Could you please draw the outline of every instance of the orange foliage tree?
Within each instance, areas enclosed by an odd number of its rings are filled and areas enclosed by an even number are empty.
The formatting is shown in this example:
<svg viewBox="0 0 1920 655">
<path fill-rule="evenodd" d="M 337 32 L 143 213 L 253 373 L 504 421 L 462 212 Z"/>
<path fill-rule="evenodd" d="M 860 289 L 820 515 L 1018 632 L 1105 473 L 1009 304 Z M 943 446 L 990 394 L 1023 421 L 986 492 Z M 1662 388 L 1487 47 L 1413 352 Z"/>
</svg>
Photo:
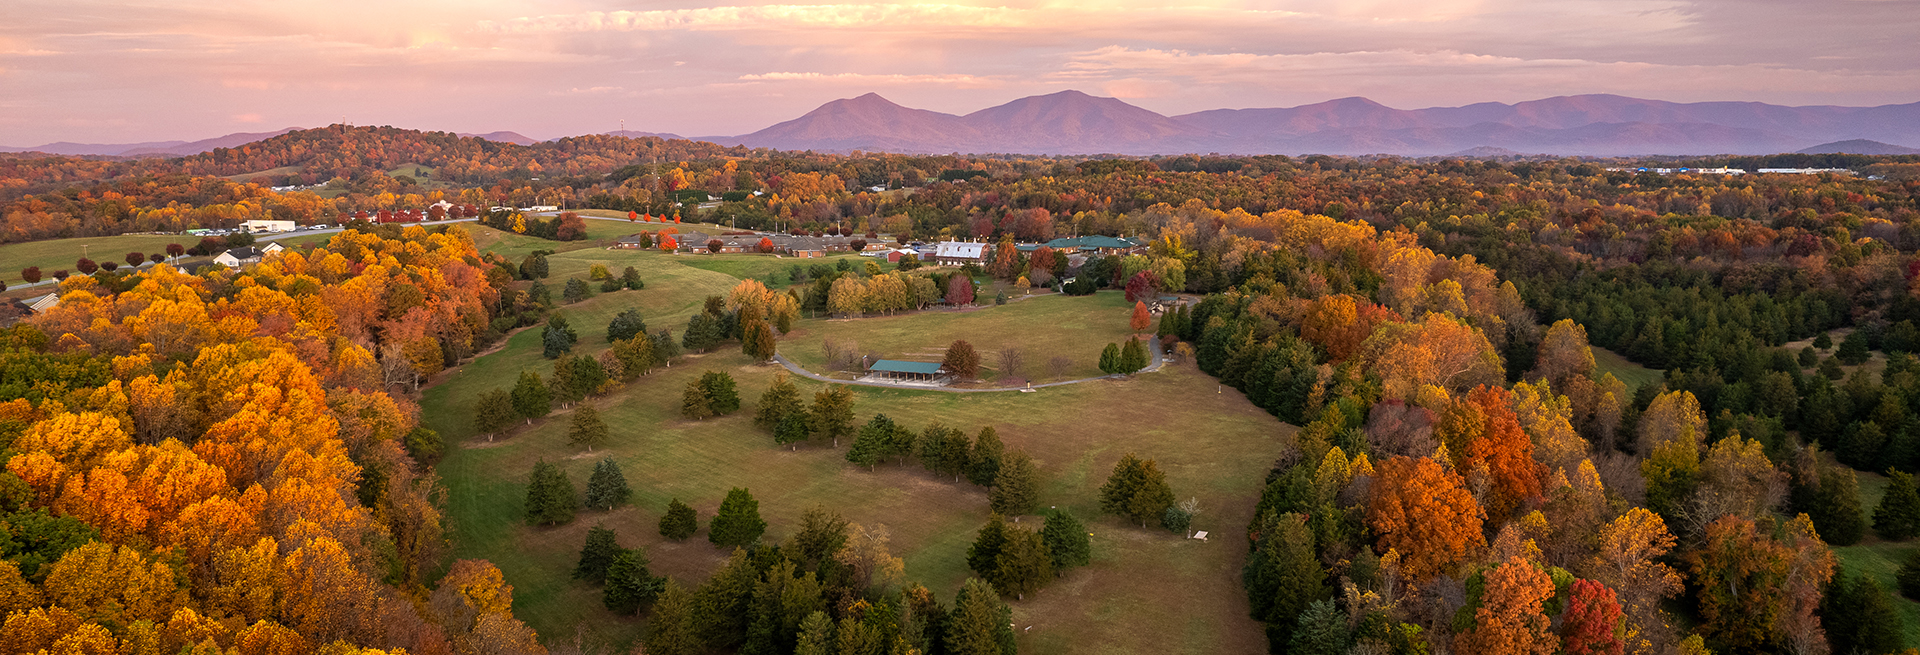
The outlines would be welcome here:
<svg viewBox="0 0 1920 655">
<path fill-rule="evenodd" d="M 1448 572 L 1469 558 L 1475 550 L 1486 544 L 1482 529 L 1484 514 L 1459 475 L 1431 459 L 1397 456 L 1380 464 L 1367 512 L 1368 522 L 1380 536 L 1382 550 L 1393 549 L 1401 554 L 1403 570 L 1416 581 Z"/>
<path fill-rule="evenodd" d="M 1484 589 L 1480 606 L 1474 610 L 1474 626 L 1456 636 L 1455 648 L 1458 652 L 1485 655 L 1552 655 L 1559 650 L 1559 638 L 1551 631 L 1549 618 L 1544 614 L 1544 600 L 1555 596 L 1555 586 L 1549 575 L 1532 562 L 1516 556 L 1484 573 Z"/>
</svg>

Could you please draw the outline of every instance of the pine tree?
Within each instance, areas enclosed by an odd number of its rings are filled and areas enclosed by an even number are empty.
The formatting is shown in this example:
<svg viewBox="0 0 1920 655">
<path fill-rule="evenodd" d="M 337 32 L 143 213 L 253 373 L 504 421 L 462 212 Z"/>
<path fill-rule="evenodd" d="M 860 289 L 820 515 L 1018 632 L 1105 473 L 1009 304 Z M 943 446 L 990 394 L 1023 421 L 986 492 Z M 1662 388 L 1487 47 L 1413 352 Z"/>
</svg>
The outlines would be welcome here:
<svg viewBox="0 0 1920 655">
<path fill-rule="evenodd" d="M 1292 655 L 1345 655 L 1348 651 L 1351 639 L 1346 615 L 1335 607 L 1331 601 L 1317 600 L 1308 605 L 1307 609 L 1299 615 L 1286 652 Z"/>
<path fill-rule="evenodd" d="M 624 269 L 621 278 L 622 284 L 626 289 L 633 290 L 645 289 L 645 285 L 640 276 L 636 268 L 629 266 Z"/>
<path fill-rule="evenodd" d="M 1849 546 L 1859 542 L 1868 527 L 1861 505 L 1857 479 L 1852 470 L 1841 467 L 1833 467 L 1821 474 L 1820 485 L 1815 497 L 1815 510 L 1812 514 L 1817 531 L 1828 544 L 1835 546 Z"/>
<path fill-rule="evenodd" d="M 607 339 L 609 343 L 632 338 L 648 333 L 642 314 L 636 309 L 628 309 L 619 313 L 609 324 L 607 330 Z"/>
<path fill-rule="evenodd" d="M 831 618 L 823 611 L 816 611 L 808 615 L 801 623 L 801 629 L 794 655 L 834 655 L 840 651 L 835 649 L 836 639 L 835 626 Z"/>
<path fill-rule="evenodd" d="M 735 381 L 729 373 L 715 371 L 706 371 L 699 382 L 701 386 L 710 400 L 710 407 L 715 415 L 724 416 L 738 410 L 741 405 Z"/>
<path fill-rule="evenodd" d="M 678 541 L 682 541 L 692 536 L 698 529 L 697 511 L 682 502 L 678 498 L 674 498 L 670 503 L 666 512 L 659 521 L 659 531 L 662 536 Z"/>
<path fill-rule="evenodd" d="M 991 511 L 1010 516 L 1018 516 L 1031 513 L 1037 501 L 1038 489 L 1037 473 L 1030 456 L 1016 449 L 1005 457 L 989 495 Z"/>
<path fill-rule="evenodd" d="M 1116 372 L 1130 375 L 1144 368 L 1148 359 L 1144 347 L 1138 338 L 1131 338 L 1123 348 L 1119 356 L 1119 368 Z"/>
<path fill-rule="evenodd" d="M 530 425 L 532 419 L 546 416 L 552 410 L 550 392 L 538 374 L 532 371 L 522 371 L 516 384 L 511 393 L 511 399 L 514 411 Z"/>
<path fill-rule="evenodd" d="M 1843 570 L 1836 570 L 1820 606 L 1821 617 L 1832 653 L 1894 653 L 1902 648 L 1903 621 L 1894 607 L 1893 598 L 1869 575 L 1852 576 Z"/>
<path fill-rule="evenodd" d="M 1897 572 L 1896 580 L 1900 594 L 1912 600 L 1920 600 L 1920 548 L 1913 548 L 1908 550 Z"/>
<path fill-rule="evenodd" d="M 606 608 L 618 614 L 633 614 L 653 602 L 660 592 L 662 580 L 653 576 L 648 566 L 649 562 L 643 549 L 635 548 L 622 550 L 607 567 L 603 602 Z"/>
<path fill-rule="evenodd" d="M 1091 554 L 1089 535 L 1084 525 L 1064 509 L 1056 509 L 1049 512 L 1041 533 L 1042 539 L 1049 552 L 1054 571 L 1058 574 L 1068 568 L 1088 565 Z"/>
<path fill-rule="evenodd" d="M 558 467 L 542 460 L 537 463 L 530 476 L 526 501 L 526 520 L 529 525 L 554 525 L 567 523 L 573 520 L 579 501 L 572 483 Z"/>
<path fill-rule="evenodd" d="M 609 457 L 597 463 L 587 485 L 585 501 L 587 507 L 612 509 L 629 501 L 632 493 L 618 464 Z"/>
<path fill-rule="evenodd" d="M 494 435 L 508 426 L 518 416 L 511 393 L 503 389 L 495 389 L 483 393 L 476 404 L 475 413 L 475 431 L 487 434 L 490 442 Z"/>
<path fill-rule="evenodd" d="M 590 454 L 595 446 L 605 446 L 608 440 L 609 432 L 608 428 L 591 405 L 582 404 L 574 411 L 569 432 L 569 445 L 584 447 Z"/>
<path fill-rule="evenodd" d="M 947 619 L 945 646 L 947 655 L 1013 655 L 1016 651 L 1010 609 L 998 597 L 989 584 L 981 580 L 969 578 L 956 597 L 954 609 Z"/>
<path fill-rule="evenodd" d="M 690 318 L 682 339 L 682 345 L 688 350 L 696 352 L 709 352 L 724 339 L 724 327 L 718 316 L 706 313 L 699 313 Z"/>
<path fill-rule="evenodd" d="M 1319 563 L 1314 537 L 1304 516 L 1296 514 L 1268 515 L 1254 533 L 1258 540 L 1243 569 L 1243 587 L 1248 595 L 1253 617 L 1268 624 L 1267 632 L 1271 648 L 1277 650 L 1289 643 L 1299 615 L 1313 601 L 1326 595 L 1325 572 Z"/>
<path fill-rule="evenodd" d="M 754 320 L 744 326 L 742 336 L 742 352 L 759 362 L 764 362 L 772 359 L 776 352 L 777 346 L 773 330 L 765 320 Z"/>
<path fill-rule="evenodd" d="M 815 394 L 810 416 L 812 420 L 812 434 L 817 438 L 831 438 L 836 449 L 838 439 L 851 434 L 853 421 L 852 404 L 852 393 L 843 385 L 833 385 Z"/>
<path fill-rule="evenodd" d="M 1890 481 L 1881 502 L 1874 512 L 1873 521 L 1874 530 L 1881 538 L 1889 540 L 1906 540 L 1920 535 L 1920 488 L 1916 488 L 1915 477 L 1900 470 L 1889 469 L 1888 474 Z"/>
<path fill-rule="evenodd" d="M 699 420 L 714 416 L 713 402 L 706 389 L 699 380 L 689 381 L 683 393 L 681 408 L 681 414 L 687 418 Z"/>
<path fill-rule="evenodd" d="M 695 595 L 668 578 L 658 599 L 654 606 L 650 620 L 651 628 L 644 640 L 647 655 L 697 655 L 705 651 L 705 645 L 699 635 L 698 609 Z"/>
<path fill-rule="evenodd" d="M 1101 489 L 1101 506 L 1103 511 L 1127 517 L 1143 526 L 1151 519 L 1160 519 L 1174 502 L 1174 496 L 1154 460 L 1141 460 L 1129 452 L 1116 465 L 1108 480 Z"/>
<path fill-rule="evenodd" d="M 777 374 L 775 381 L 760 398 L 755 410 L 754 426 L 773 432 L 788 415 L 803 410 L 798 390 L 785 372 Z"/>
<path fill-rule="evenodd" d="M 981 486 L 990 486 L 996 479 L 1004 457 L 1004 446 L 992 425 L 983 428 L 975 440 L 968 458 L 967 476 L 972 483 Z"/>
<path fill-rule="evenodd" d="M 543 356 L 549 359 L 555 359 L 569 352 L 574 345 L 564 332 L 549 325 L 543 329 L 542 334 Z"/>
<path fill-rule="evenodd" d="M 1119 347 L 1113 343 L 1109 343 L 1102 351 L 1099 360 L 1099 369 L 1106 374 L 1116 374 L 1120 372 L 1120 361 L 1121 357 Z"/>
<path fill-rule="evenodd" d="M 797 443 L 807 440 L 811 433 L 809 415 L 805 409 L 798 408 L 785 415 L 775 427 L 774 432 L 776 444 L 789 444 L 791 449 L 797 449 Z"/>
<path fill-rule="evenodd" d="M 845 457 L 849 461 L 873 470 L 879 461 L 885 454 L 892 434 L 896 427 L 892 420 L 882 414 L 877 414 L 859 432 L 854 442 L 850 447 Z"/>
<path fill-rule="evenodd" d="M 596 525 L 589 530 L 577 565 L 573 573 L 574 578 L 599 583 L 605 580 L 608 568 L 616 557 L 623 549 L 618 545 L 615 532 L 601 525 Z"/>
<path fill-rule="evenodd" d="M 585 281 L 577 278 L 569 278 L 565 286 L 563 293 L 563 300 L 569 304 L 579 302 L 588 298 L 591 294 L 589 287 Z"/>
<path fill-rule="evenodd" d="M 1034 592 L 1054 578 L 1050 555 L 1040 536 L 1032 531 L 1017 528 L 1007 530 L 1007 539 L 996 562 L 990 583 L 1003 594 L 1008 594 L 1024 600 L 1024 594 Z"/>
<path fill-rule="evenodd" d="M 1002 554 L 1006 547 L 1009 529 L 1001 515 L 995 513 L 990 515 L 989 522 L 977 532 L 975 541 L 969 546 L 966 558 L 969 568 L 984 579 L 992 580 Z"/>
<path fill-rule="evenodd" d="M 767 525 L 758 512 L 758 502 L 745 488 L 733 488 L 721 505 L 715 517 L 709 524 L 709 541 L 719 547 L 747 547 L 753 545 L 763 534 Z"/>
</svg>

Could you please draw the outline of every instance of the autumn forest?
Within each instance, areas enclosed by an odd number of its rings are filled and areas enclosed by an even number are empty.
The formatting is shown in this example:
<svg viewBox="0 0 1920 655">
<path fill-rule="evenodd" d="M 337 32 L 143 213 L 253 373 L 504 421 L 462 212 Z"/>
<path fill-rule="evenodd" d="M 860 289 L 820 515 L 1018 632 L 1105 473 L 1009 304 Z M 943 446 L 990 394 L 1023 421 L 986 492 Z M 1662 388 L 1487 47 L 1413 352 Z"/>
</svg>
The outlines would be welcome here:
<svg viewBox="0 0 1920 655">
<path fill-rule="evenodd" d="M 649 137 L 581 136 L 523 146 L 437 132 L 336 125 L 180 158 L 0 155 L 0 259 L 78 239 L 230 228 L 252 219 L 339 226 L 244 266 L 199 265 L 228 245 L 179 236 L 198 250 L 6 292 L 6 302 L 58 298 L 0 329 L 0 655 L 704 653 L 902 655 L 1075 652 L 1046 636 L 1048 613 L 1123 613 L 1157 599 L 1102 597 L 1105 585 L 1156 566 L 1228 607 L 1175 630 L 1230 634 L 1211 648 L 1308 654 L 1895 653 L 1920 644 L 1920 156 L 1793 155 L 1675 159 L 1228 157 L 1089 158 L 785 152 Z M 976 387 L 1093 379 L 1024 395 L 846 386 L 867 353 L 935 359 Z M 780 235 L 857 238 L 860 245 L 985 241 L 979 262 L 949 265 L 916 257 L 773 259 Z M 624 448 L 704 456 L 722 440 L 765 466 L 700 499 L 670 478 L 707 475 L 699 468 L 639 467 Z M 861 504 L 896 501 L 964 527 L 884 530 Z M 875 492 L 797 506 L 823 480 L 934 489 L 905 502 Z M 1142 558 L 1137 542 L 1186 544 L 1204 528 L 1220 561 Z M 997 413 L 1086 415 L 1087 447 Z M 763 254 L 682 241 L 688 232 L 765 234 Z M 1821 174 L 1662 174 L 1643 167 L 1844 168 Z M 1121 251 L 1057 249 L 1046 242 L 1088 235 L 1137 239 Z M 511 535 L 477 528 L 489 498 L 510 500 Z M 1155 412 L 1165 426 L 1099 422 L 1119 404 Z M 581 596 L 608 610 L 563 623 L 564 599 Z M 1249 421 L 1248 437 L 1204 433 L 1225 413 Z M 439 225 L 381 223 L 444 202 Z M 511 489 L 481 474 L 494 461 L 513 462 Z M 565 557 L 516 561 L 562 539 Z M 638 232 L 646 248 L 614 247 Z"/>
</svg>

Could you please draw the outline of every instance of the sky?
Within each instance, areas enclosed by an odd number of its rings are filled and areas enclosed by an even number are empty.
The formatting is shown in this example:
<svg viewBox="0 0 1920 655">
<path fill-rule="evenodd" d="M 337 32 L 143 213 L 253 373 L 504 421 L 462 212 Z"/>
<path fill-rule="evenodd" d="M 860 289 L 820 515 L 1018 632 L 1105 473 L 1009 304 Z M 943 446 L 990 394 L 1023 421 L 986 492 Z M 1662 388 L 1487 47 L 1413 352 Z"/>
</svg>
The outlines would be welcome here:
<svg viewBox="0 0 1920 655">
<path fill-rule="evenodd" d="M 1679 102 L 1734 100 L 1794 105 L 1879 105 L 1920 101 L 1920 0 L 1194 0 L 1181 4 L 1160 1 L 765 4 L 684 1 L 334 0 L 7 0 L 0 12 L 0 146 L 193 140 L 233 133 L 346 123 L 477 133 L 509 130 L 540 139 L 621 129 L 699 136 L 744 134 L 801 115 L 827 101 L 875 92 L 905 106 L 962 114 L 1026 96 L 1072 89 L 1116 98 L 1168 115 L 1218 108 L 1287 107 L 1358 95 L 1405 109 L 1601 92 Z"/>
</svg>

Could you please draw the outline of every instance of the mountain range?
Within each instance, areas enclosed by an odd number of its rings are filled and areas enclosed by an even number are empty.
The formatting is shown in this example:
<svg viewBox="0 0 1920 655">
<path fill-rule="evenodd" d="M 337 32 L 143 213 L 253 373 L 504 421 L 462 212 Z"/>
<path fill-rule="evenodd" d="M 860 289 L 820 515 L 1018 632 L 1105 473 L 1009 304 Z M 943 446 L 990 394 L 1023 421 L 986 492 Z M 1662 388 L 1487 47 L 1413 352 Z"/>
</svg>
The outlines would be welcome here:
<svg viewBox="0 0 1920 655">
<path fill-rule="evenodd" d="M 1413 156 L 1513 152 L 1595 156 L 1809 153 L 1910 154 L 1918 151 L 1900 144 L 1920 144 L 1920 102 L 1872 107 L 1784 106 L 1753 102 L 1679 103 L 1600 94 L 1556 97 L 1530 101 L 1402 110 L 1356 96 L 1289 108 L 1218 109 L 1168 117 L 1114 98 L 1065 91 L 1020 99 L 963 115 L 904 107 L 873 93 L 829 102 L 802 116 L 745 135 L 689 137 L 722 145 L 833 152 L 962 153 L 1012 153 L 1049 155 L 1222 153 L 1227 154 L 1391 154 Z M 231 147 L 285 133 L 235 134 L 199 141 L 126 144 L 57 143 L 25 148 L 0 146 L 0 152 L 35 151 L 67 155 L 178 156 Z M 464 135 L 525 145 L 536 141 L 515 132 Z M 675 134 L 621 130 L 614 136 L 682 138 Z"/>
</svg>

